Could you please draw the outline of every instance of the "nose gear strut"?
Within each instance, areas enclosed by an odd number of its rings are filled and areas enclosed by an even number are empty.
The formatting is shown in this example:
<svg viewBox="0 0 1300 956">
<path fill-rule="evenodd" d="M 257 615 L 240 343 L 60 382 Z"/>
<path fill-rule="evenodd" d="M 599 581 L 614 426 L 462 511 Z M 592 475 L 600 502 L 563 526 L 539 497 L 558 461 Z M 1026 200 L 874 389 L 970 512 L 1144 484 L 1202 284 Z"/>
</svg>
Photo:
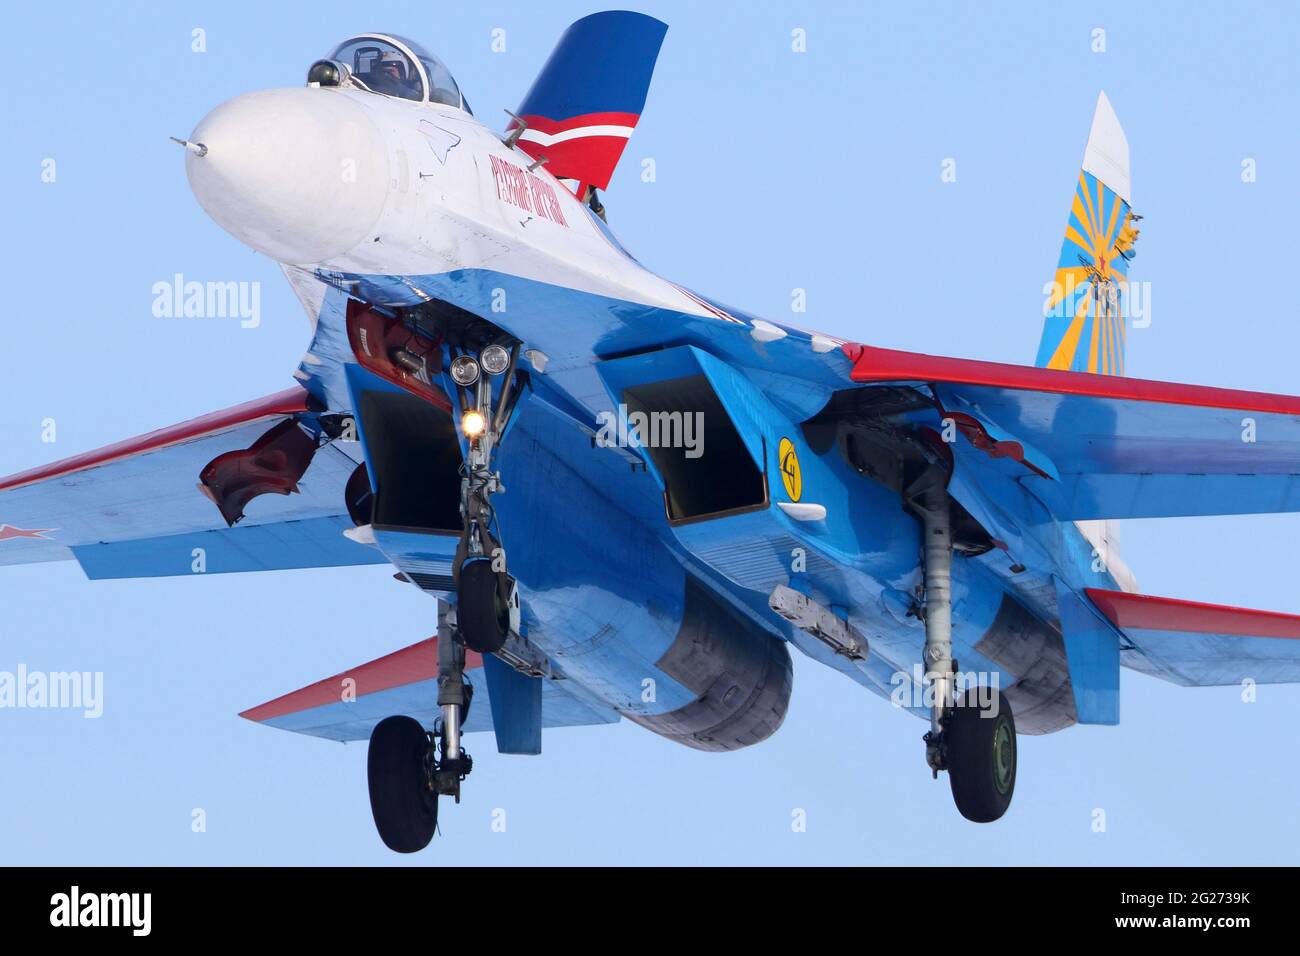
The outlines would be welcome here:
<svg viewBox="0 0 1300 956">
<path fill-rule="evenodd" d="M 518 392 L 515 374 L 520 346 L 513 344 L 495 411 L 492 406 L 492 375 L 480 374 L 473 386 L 473 402 L 463 401 L 463 423 L 476 414 L 481 433 L 472 434 L 465 428 L 468 447 L 462 468 L 461 511 L 464 525 L 453 563 L 453 578 L 456 584 L 458 630 L 468 648 L 481 653 L 497 653 L 517 626 L 518 601 L 515 583 L 507 572 L 504 550 L 497 539 L 495 514 L 491 502 L 492 495 L 505 492 L 499 472 L 493 469 L 493 459 Z"/>
</svg>

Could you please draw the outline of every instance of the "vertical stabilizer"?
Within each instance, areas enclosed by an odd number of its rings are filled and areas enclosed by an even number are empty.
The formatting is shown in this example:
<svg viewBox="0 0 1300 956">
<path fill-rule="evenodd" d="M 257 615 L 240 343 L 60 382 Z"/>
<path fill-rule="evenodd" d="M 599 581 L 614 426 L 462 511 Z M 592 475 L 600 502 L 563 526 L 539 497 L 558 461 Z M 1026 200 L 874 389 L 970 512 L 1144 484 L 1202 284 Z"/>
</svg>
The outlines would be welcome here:
<svg viewBox="0 0 1300 956">
<path fill-rule="evenodd" d="M 1055 275 L 1048 290 L 1046 317 L 1036 363 L 1040 367 L 1116 375 L 1124 374 L 1126 329 L 1122 308 L 1138 218 L 1131 211 L 1131 180 L 1128 142 L 1105 92 L 1099 95 L 1081 169 L 1078 177 Z"/>
</svg>

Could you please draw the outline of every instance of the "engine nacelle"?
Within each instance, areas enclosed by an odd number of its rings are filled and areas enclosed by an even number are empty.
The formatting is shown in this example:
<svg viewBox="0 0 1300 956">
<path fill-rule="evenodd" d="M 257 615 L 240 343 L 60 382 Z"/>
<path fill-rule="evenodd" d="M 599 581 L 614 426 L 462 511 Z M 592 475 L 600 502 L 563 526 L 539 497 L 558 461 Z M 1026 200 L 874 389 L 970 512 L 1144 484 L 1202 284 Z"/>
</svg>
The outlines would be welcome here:
<svg viewBox="0 0 1300 956">
<path fill-rule="evenodd" d="M 780 727 L 787 712 L 792 689 L 792 662 L 785 642 L 737 615 L 706 587 L 687 576 L 683 618 L 678 635 L 656 666 L 698 696 L 693 702 L 668 713 L 653 716 L 625 713 L 630 719 L 660 735 L 698 750 L 727 752 L 764 741 Z"/>
</svg>

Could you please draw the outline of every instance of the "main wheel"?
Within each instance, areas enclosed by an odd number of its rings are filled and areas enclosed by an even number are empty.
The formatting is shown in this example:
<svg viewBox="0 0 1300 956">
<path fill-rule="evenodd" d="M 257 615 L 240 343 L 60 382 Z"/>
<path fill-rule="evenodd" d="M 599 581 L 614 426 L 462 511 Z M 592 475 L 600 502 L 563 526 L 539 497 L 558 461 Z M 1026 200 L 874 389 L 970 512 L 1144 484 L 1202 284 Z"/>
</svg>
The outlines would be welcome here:
<svg viewBox="0 0 1300 956">
<path fill-rule="evenodd" d="M 509 608 L 501 597 L 497 572 L 493 571 L 490 560 L 479 559 L 468 562 L 460 570 L 457 597 L 457 626 L 463 641 L 468 648 L 482 654 L 490 654 L 500 650 L 509 635 Z"/>
<path fill-rule="evenodd" d="M 996 707 L 981 708 L 977 689 L 971 689 L 953 710 L 944 729 L 946 763 L 953 797 L 959 811 L 968 820 L 984 823 L 999 819 L 1009 807 L 1013 796 L 1016 773 L 1016 733 L 1013 713 L 1006 696 L 999 691 Z"/>
<path fill-rule="evenodd" d="M 377 724 L 370 737 L 368 756 L 368 779 L 371 808 L 376 827 L 383 842 L 392 850 L 404 853 L 416 852 L 429 844 L 437 825 L 438 799 L 432 788 L 430 768 L 432 744 L 422 726 L 411 717 L 391 716 Z"/>
</svg>

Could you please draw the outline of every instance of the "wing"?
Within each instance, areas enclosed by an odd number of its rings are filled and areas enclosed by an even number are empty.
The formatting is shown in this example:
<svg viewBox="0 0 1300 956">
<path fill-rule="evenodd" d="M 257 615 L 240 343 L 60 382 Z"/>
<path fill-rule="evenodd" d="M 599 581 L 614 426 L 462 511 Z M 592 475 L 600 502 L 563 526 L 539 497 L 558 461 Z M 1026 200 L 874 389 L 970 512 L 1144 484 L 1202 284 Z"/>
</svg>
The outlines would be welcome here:
<svg viewBox="0 0 1300 956">
<path fill-rule="evenodd" d="M 0 480 L 0 565 L 76 559 L 90 578 L 137 577 L 385 563 L 378 550 L 345 538 L 342 531 L 353 527 L 345 503 L 345 487 L 359 466 L 344 442 L 330 440 L 325 432 L 327 417 L 308 410 L 308 392 L 298 387 Z"/>
<path fill-rule="evenodd" d="M 1300 682 L 1300 616 L 1113 591 L 1091 589 L 1085 593 L 1095 606 L 1120 630 L 1132 646 L 1121 648 L 1121 659 L 1125 666 L 1183 686 L 1236 684 L 1248 679 L 1261 683 Z"/>
<path fill-rule="evenodd" d="M 243 712 L 240 716 L 277 728 L 340 741 L 367 740 L 375 724 L 394 713 L 412 716 L 430 729 L 439 715 L 437 704 L 437 637 L 433 637 L 381 658 L 340 673 Z M 501 752 L 534 753 L 540 751 L 540 728 L 578 726 L 617 723 L 619 714 L 585 694 L 570 681 L 548 677 L 523 677 L 494 657 L 485 657 L 467 651 L 465 674 L 476 690 L 463 731 L 467 733 L 495 730 Z M 506 702 L 510 698 L 532 698 L 540 710 L 539 725 L 529 729 L 529 717 L 507 709 Z M 524 740 L 535 741 L 535 745 L 518 745 Z"/>
<path fill-rule="evenodd" d="M 1264 513 L 1300 511 L 1300 398 L 1270 394 L 941 357 L 848 344 L 843 349 L 853 363 L 851 379 L 859 384 L 904 383 L 929 388 L 941 413 L 954 417 L 977 445 L 991 454 L 1021 461 L 1036 478 L 1031 487 L 1059 519 L 1072 520 Z"/>
</svg>

